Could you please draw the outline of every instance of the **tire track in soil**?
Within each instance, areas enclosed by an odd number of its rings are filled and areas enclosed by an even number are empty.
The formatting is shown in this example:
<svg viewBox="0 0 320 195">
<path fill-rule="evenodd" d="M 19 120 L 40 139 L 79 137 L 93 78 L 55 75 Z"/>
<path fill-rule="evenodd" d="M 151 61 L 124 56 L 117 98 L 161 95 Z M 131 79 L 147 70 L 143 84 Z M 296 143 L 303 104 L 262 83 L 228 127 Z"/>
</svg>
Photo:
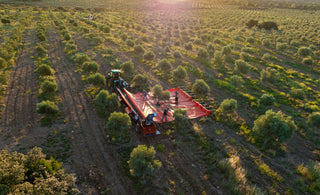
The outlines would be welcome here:
<svg viewBox="0 0 320 195">
<path fill-rule="evenodd" d="M 131 181 L 125 174 L 120 161 L 117 156 L 117 152 L 113 146 L 107 144 L 107 138 L 104 129 L 104 121 L 97 116 L 94 106 L 84 92 L 84 86 L 81 80 L 81 76 L 75 72 L 74 65 L 68 62 L 67 57 L 63 51 L 63 46 L 59 34 L 51 28 L 48 40 L 52 46 L 48 52 L 52 62 L 56 61 L 53 67 L 56 71 L 56 76 L 58 87 L 62 101 L 66 124 L 72 141 L 71 145 L 73 151 L 72 158 L 73 162 L 72 166 L 77 174 L 79 187 L 82 193 L 87 194 L 99 194 L 106 189 L 110 189 L 111 194 L 135 194 Z"/>
<path fill-rule="evenodd" d="M 30 29 L 25 32 L 26 36 L 23 37 L 23 45 L 18 55 L 17 60 L 15 64 L 12 69 L 10 77 L 6 94 L 4 97 L 5 106 L 2 112 L 2 118 L 0 132 L 2 135 L 2 137 L 10 137 L 17 136 L 21 135 L 21 130 L 24 130 L 24 134 L 28 132 L 37 124 L 36 107 L 37 100 L 38 86 L 36 75 L 34 72 L 34 63 L 30 56 L 35 56 L 35 50 L 33 46 L 37 41 L 36 35 L 34 29 Z"/>
</svg>

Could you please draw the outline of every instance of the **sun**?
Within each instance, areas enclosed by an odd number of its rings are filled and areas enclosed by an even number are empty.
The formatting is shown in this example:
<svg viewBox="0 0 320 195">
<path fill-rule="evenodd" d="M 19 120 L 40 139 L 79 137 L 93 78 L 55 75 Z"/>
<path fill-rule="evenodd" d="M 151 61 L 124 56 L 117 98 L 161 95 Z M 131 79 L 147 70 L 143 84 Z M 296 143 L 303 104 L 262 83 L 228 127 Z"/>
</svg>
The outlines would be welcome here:
<svg viewBox="0 0 320 195">
<path fill-rule="evenodd" d="M 176 4 L 184 1 L 186 0 L 154 0 L 154 2 L 156 2 L 166 4 Z"/>
</svg>

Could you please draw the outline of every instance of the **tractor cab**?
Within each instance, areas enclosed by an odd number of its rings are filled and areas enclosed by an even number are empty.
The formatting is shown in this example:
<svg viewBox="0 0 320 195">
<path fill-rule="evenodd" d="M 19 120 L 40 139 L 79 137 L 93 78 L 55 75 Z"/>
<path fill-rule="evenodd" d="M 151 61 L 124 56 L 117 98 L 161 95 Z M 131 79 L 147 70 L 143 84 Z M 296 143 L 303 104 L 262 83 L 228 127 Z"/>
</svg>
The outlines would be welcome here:
<svg viewBox="0 0 320 195">
<path fill-rule="evenodd" d="M 114 78 L 118 79 L 120 77 L 121 71 L 120 69 L 113 69 L 108 73 L 108 77 L 113 78 Z"/>
<path fill-rule="evenodd" d="M 110 88 L 112 87 L 114 91 L 118 91 L 115 89 L 118 88 L 122 89 L 127 87 L 131 87 L 130 86 L 124 79 L 120 77 L 121 73 L 121 70 L 117 69 L 113 69 L 109 72 L 108 72 L 106 80 L 107 82 L 108 87 Z"/>
</svg>

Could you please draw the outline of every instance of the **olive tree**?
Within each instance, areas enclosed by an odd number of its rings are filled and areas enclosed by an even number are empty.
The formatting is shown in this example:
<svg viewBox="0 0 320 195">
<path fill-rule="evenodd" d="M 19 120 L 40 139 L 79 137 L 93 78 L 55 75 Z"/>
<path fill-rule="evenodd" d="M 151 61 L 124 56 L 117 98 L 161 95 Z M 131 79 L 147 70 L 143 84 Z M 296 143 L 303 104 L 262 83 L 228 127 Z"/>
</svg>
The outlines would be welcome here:
<svg viewBox="0 0 320 195">
<path fill-rule="evenodd" d="M 120 104 L 117 99 L 117 95 L 113 93 L 111 94 L 106 90 L 101 90 L 96 96 L 94 101 L 96 106 L 98 115 L 103 118 L 106 117 L 107 117 L 120 106 Z"/>
<path fill-rule="evenodd" d="M 271 110 L 267 110 L 265 114 L 260 116 L 254 121 L 253 134 L 257 143 L 262 143 L 263 141 L 263 147 L 265 148 L 267 144 L 271 144 L 269 146 L 287 141 L 290 137 L 291 138 L 296 129 L 295 123 L 294 122 L 290 116 L 287 116 L 280 111 L 278 112 L 277 113 Z"/>
<path fill-rule="evenodd" d="M 208 93 L 210 89 L 208 85 L 205 81 L 201 79 L 197 79 L 193 85 L 192 88 L 192 92 L 197 96 L 206 96 Z"/>
<path fill-rule="evenodd" d="M 155 160 L 154 160 L 156 152 L 152 146 L 148 148 L 147 146 L 143 145 L 139 145 L 135 148 L 134 148 L 130 155 L 130 159 L 128 163 L 130 170 L 130 174 L 141 179 L 141 184 L 146 184 L 147 181 L 151 181 L 151 180 L 154 175 L 155 170 L 159 169 L 162 165 L 161 161 Z"/>
<path fill-rule="evenodd" d="M 131 125 L 131 121 L 129 115 L 125 113 L 119 112 L 113 112 L 108 119 L 108 121 L 106 125 L 106 129 L 112 136 L 113 137 L 117 139 L 121 139 L 127 135 L 127 131 L 128 131 Z"/>
<path fill-rule="evenodd" d="M 237 107 L 237 101 L 234 99 L 224 99 L 226 100 L 222 100 L 224 101 L 220 104 L 219 109 L 220 110 L 225 114 L 234 112 Z"/>
<path fill-rule="evenodd" d="M 25 155 L 21 153 L 16 152 L 10 153 L 5 150 L 0 150 L 0 194 L 76 194 L 80 191 L 75 187 L 75 183 L 76 179 L 73 175 L 65 173 L 61 166 L 62 164 L 53 158 L 47 159 L 45 154 L 43 154 L 41 148 L 35 147 Z"/>
</svg>

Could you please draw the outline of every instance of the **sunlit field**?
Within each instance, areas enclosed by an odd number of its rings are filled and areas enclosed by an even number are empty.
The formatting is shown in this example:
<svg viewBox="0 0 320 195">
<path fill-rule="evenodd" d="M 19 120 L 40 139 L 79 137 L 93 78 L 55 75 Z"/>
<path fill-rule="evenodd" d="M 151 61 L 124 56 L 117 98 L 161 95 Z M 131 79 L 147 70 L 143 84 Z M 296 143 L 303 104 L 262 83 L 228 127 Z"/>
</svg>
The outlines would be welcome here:
<svg viewBox="0 0 320 195">
<path fill-rule="evenodd" d="M 0 97 L 1 103 L 0 150 L 0 189 L 4 194 L 13 193 L 109 194 L 320 194 L 320 189 L 320 27 L 320 4 L 316 1 L 260 1 L 206 0 L 90 1 L 81 0 L 25 1 L 3 1 L 0 8 Z M 108 86 L 107 73 L 112 69 L 120 69 L 122 78 L 130 84 L 132 93 L 150 92 L 150 98 L 155 98 L 156 88 L 164 94 L 166 90 L 179 87 L 212 113 L 208 116 L 189 120 L 182 110 L 171 110 L 175 121 L 157 124 L 160 135 L 145 137 L 132 124 L 117 96 Z M 167 98 L 158 96 L 158 100 L 165 102 Z M 56 181 L 56 188 L 49 184 Z"/>
</svg>

